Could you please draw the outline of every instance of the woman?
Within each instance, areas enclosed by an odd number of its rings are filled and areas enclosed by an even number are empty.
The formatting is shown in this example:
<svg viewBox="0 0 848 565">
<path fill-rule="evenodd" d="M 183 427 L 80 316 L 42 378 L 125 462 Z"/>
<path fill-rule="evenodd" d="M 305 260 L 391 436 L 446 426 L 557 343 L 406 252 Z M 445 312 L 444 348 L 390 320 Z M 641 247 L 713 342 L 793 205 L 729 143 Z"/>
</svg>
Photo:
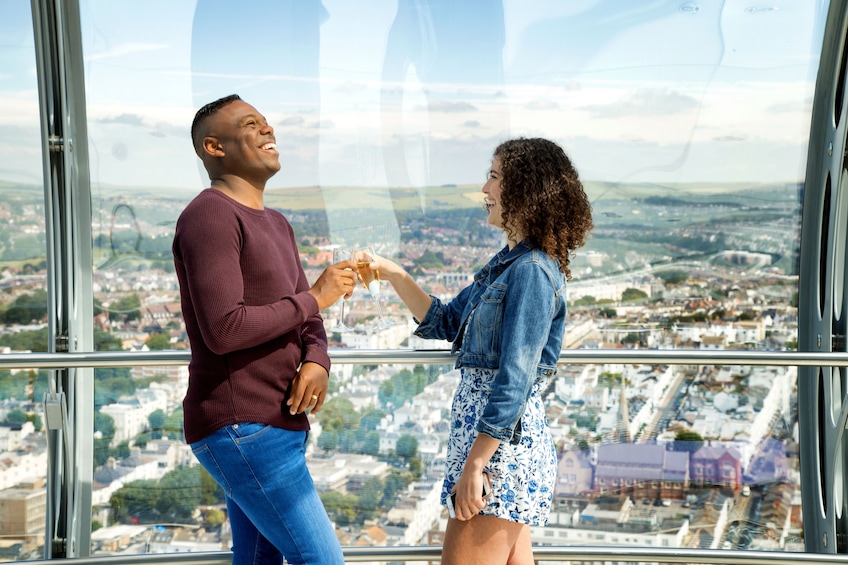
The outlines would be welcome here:
<svg viewBox="0 0 848 565">
<path fill-rule="evenodd" d="M 415 335 L 452 341 L 462 376 L 452 403 L 452 421 L 441 503 L 454 493 L 455 518 L 449 518 L 443 548 L 442 564 L 533 564 L 530 526 L 546 524 L 558 465 L 540 394 L 554 373 L 561 349 L 566 312 L 565 280 L 570 278 L 570 254 L 581 245 L 593 226 L 590 206 L 577 172 L 562 149 L 549 140 L 520 138 L 498 145 L 483 190 L 489 223 L 505 232 L 507 243 L 454 299 L 447 303 L 425 293 L 401 267 L 382 257 L 373 262 L 420 323 Z M 490 483 L 492 493 L 483 497 L 484 480 Z"/>
</svg>

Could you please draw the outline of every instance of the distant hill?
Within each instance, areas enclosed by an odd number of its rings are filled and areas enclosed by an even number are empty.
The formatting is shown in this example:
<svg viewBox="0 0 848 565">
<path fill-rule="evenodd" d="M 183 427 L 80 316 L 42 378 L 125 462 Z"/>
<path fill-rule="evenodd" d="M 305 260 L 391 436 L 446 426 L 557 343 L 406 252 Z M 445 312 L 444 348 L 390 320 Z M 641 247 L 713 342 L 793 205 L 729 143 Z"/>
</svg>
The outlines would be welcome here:
<svg viewBox="0 0 848 565">
<path fill-rule="evenodd" d="M 334 207 L 354 210 L 369 207 L 389 207 L 399 210 L 410 210 L 425 206 L 428 210 L 445 209 L 472 208 L 480 206 L 483 200 L 480 184 L 412 188 L 326 187 L 271 188 L 266 190 L 266 203 L 275 208 L 290 210 L 316 210 L 325 208 L 325 199 L 331 199 Z M 757 184 L 751 183 L 620 183 L 584 180 L 584 187 L 594 206 L 604 200 L 644 200 L 647 204 L 677 206 L 693 203 L 717 203 L 722 201 L 749 202 L 760 200 L 773 203 L 777 201 L 798 201 L 801 182 Z M 144 198 L 187 201 L 203 188 L 151 187 L 94 183 L 92 187 L 93 198 L 108 198 L 125 197 L 135 199 Z M 6 198 L 17 196 L 42 196 L 43 186 L 0 180 L 0 189 Z"/>
<path fill-rule="evenodd" d="M 275 208 L 291 210 L 323 209 L 325 198 L 332 199 L 333 207 L 353 210 L 362 209 L 364 204 L 370 207 L 389 207 L 399 210 L 410 210 L 420 207 L 423 203 L 429 209 L 443 209 L 472 208 L 480 206 L 484 199 L 479 186 L 471 185 L 461 186 L 453 186 L 429 187 L 420 190 L 411 188 L 325 187 L 321 188 L 315 187 L 280 189 L 267 189 L 265 195 L 266 204 Z"/>
</svg>

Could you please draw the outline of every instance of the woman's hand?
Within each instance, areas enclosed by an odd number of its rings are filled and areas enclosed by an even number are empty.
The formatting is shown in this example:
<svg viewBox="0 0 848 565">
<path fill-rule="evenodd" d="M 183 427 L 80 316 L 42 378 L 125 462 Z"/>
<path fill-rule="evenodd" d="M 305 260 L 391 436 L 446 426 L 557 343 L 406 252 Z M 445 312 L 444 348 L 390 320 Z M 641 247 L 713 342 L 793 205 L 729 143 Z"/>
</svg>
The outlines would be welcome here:
<svg viewBox="0 0 848 565">
<path fill-rule="evenodd" d="M 370 265 L 371 269 L 378 271 L 380 279 L 388 281 L 401 299 L 416 319 L 423 320 L 433 300 L 408 274 L 402 267 L 393 261 L 377 255 Z"/>
<path fill-rule="evenodd" d="M 470 472 L 464 472 L 461 476 L 454 487 L 455 498 L 454 503 L 454 512 L 456 519 L 463 521 L 470 520 L 480 512 L 487 504 L 486 496 L 482 495 L 485 491 L 487 493 L 491 490 L 488 476 L 484 473 Z"/>
<path fill-rule="evenodd" d="M 379 272 L 380 278 L 394 284 L 395 280 L 406 275 L 405 270 L 398 264 L 390 260 L 377 255 L 375 255 L 374 259 L 370 264 L 371 269 Z"/>
</svg>

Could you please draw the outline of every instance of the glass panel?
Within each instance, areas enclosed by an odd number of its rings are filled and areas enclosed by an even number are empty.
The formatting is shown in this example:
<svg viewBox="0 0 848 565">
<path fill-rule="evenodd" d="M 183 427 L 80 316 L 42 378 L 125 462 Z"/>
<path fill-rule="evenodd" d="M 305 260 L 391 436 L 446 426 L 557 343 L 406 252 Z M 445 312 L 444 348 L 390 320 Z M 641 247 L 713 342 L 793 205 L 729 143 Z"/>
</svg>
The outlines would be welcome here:
<svg viewBox="0 0 848 565">
<path fill-rule="evenodd" d="M 37 78 L 30 1 L 10 0 L 0 7 L 0 164 L 0 353 L 47 352 L 47 304 L 46 241 L 42 152 Z M 43 556 L 46 508 L 47 449 L 42 404 L 48 384 L 47 371 L 0 369 L 0 456 L 4 461 L 0 478 L 0 560 L 36 559 Z"/>
<path fill-rule="evenodd" d="M 94 468 L 92 554 L 127 552 L 132 553 L 162 553 L 163 522 L 169 524 L 171 532 L 186 530 L 195 534 L 200 527 L 206 526 L 198 509 L 216 503 L 214 483 L 205 479 L 183 435 L 181 400 L 185 393 L 188 375 L 187 367 L 144 367 L 101 369 L 96 372 Z M 193 546 L 195 551 L 226 548 L 219 543 L 210 547 L 201 543 Z M 181 551 L 175 545 L 170 551 Z"/>
<path fill-rule="evenodd" d="M 265 204 L 283 211 L 294 226 L 307 275 L 314 282 L 338 245 L 369 245 L 407 266 L 426 290 L 447 300 L 468 283 L 476 270 L 503 245 L 502 234 L 486 225 L 480 189 L 496 143 L 515 136 L 544 136 L 559 142 L 572 156 L 592 201 L 596 230 L 573 260 L 565 347 L 613 347 L 778 350 L 795 347 L 799 206 L 824 6 L 784 1 L 754 8 L 740 3 L 655 2 L 647 4 L 603 2 L 432 1 L 351 3 L 338 0 L 266 3 L 261 9 L 208 1 L 125 3 L 91 0 L 82 3 L 95 236 L 95 303 L 103 348 L 187 348 L 170 253 L 174 222 L 187 202 L 210 183 L 188 139 L 191 120 L 201 104 L 235 92 L 264 113 L 275 129 L 283 168 L 266 187 Z M 668 368 L 562 365 L 544 398 L 561 457 L 552 525 L 533 535 L 539 544 L 560 543 L 799 549 L 797 450 L 795 443 L 794 376 L 790 370 L 737 367 Z M 340 510 L 347 501 L 324 499 L 346 543 L 367 543 L 365 527 L 374 524 L 393 542 L 425 544 L 437 539 L 444 524 L 440 509 L 412 510 L 390 497 Z M 361 287 L 348 303 L 344 321 L 354 332 L 334 332 L 338 307 L 324 312 L 333 345 L 355 348 L 448 347 L 415 339 L 410 314 L 384 282 L 379 304 L 395 326 L 376 330 L 377 305 Z M 388 402 L 379 395 L 400 369 L 339 367 L 335 383 L 354 386 L 387 415 L 379 441 L 401 437 L 417 406 L 411 397 Z M 124 400 L 111 389 L 126 376 L 97 371 L 98 420 L 106 447 L 96 452 L 98 469 L 137 453 L 139 431 L 109 438 Z M 374 450 L 374 434 L 362 438 L 322 423 L 314 457 L 334 464 Z M 98 498 L 97 521 L 108 527 L 166 522 L 154 513 L 130 515 Z M 168 409 L 152 408 L 129 430 L 142 430 L 157 409 L 172 419 L 181 393 L 169 390 Z M 614 473 L 623 460 L 651 467 L 645 477 Z M 422 460 L 419 468 L 432 496 L 440 471 Z M 158 551 L 153 534 L 144 528 L 133 551 Z M 174 473 L 187 472 L 193 462 L 178 457 L 166 463 Z M 453 390 L 441 388 L 441 408 L 427 414 L 445 415 Z M 436 379 L 456 379 L 456 372 L 441 369 Z M 383 453 L 386 474 L 399 468 Z M 161 477 L 145 477 L 142 486 L 154 488 Z M 125 550 L 104 541 L 97 551 Z M 421 493 L 405 484 L 404 496 Z"/>
</svg>

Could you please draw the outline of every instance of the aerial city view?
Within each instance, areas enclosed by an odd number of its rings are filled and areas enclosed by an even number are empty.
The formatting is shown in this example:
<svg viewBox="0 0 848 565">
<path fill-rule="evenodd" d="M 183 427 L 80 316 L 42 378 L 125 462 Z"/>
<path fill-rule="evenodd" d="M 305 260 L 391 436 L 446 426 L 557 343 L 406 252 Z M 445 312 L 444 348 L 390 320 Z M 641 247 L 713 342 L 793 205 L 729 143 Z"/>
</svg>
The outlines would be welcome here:
<svg viewBox="0 0 848 565">
<path fill-rule="evenodd" d="M 570 364 L 564 355 L 543 396 L 559 462 L 550 523 L 532 530 L 534 543 L 802 550 L 796 420 L 796 367 Z M 585 182 L 597 228 L 573 260 L 564 348 L 718 350 L 741 349 L 780 350 L 796 348 L 797 262 L 800 187 L 796 184 L 685 186 Z M 327 403 L 311 420 L 308 462 L 317 487 L 343 545 L 438 545 L 448 514 L 439 503 L 451 398 L 460 373 L 450 365 L 334 364 Z M 186 366 L 97 369 L 95 375 L 95 433 L 92 552 L 97 553 L 226 550 L 230 539 L 222 493 L 200 468 L 182 437 L 181 402 L 187 382 Z M 117 192 L 94 201 L 94 325 L 97 350 L 188 349 L 170 249 L 174 223 L 186 201 L 143 191 Z M 448 299 L 468 283 L 482 263 L 503 245 L 500 232 L 486 224 L 477 185 L 430 188 L 424 196 L 393 193 L 394 221 L 348 236 L 398 260 L 433 295 Z M 46 351 L 45 232 L 40 188 L 6 185 L 0 208 L 1 352 Z M 28 523 L 18 536 L 3 536 L 0 549 L 13 559 L 31 557 L 41 542 L 47 461 L 42 402 L 47 372 L 22 370 L 0 374 L 4 446 L 0 501 L 26 509 Z M 416 323 L 386 282 L 358 287 L 345 306 L 342 323 L 351 331 L 339 331 L 340 304 L 323 311 L 331 348 L 449 349 L 448 342 L 431 343 L 412 336 Z M 333 259 L 333 235 L 314 189 L 270 191 L 267 204 L 283 211 L 293 224 L 308 278 L 313 281 Z M 338 190 L 353 198 L 360 189 Z"/>
</svg>

